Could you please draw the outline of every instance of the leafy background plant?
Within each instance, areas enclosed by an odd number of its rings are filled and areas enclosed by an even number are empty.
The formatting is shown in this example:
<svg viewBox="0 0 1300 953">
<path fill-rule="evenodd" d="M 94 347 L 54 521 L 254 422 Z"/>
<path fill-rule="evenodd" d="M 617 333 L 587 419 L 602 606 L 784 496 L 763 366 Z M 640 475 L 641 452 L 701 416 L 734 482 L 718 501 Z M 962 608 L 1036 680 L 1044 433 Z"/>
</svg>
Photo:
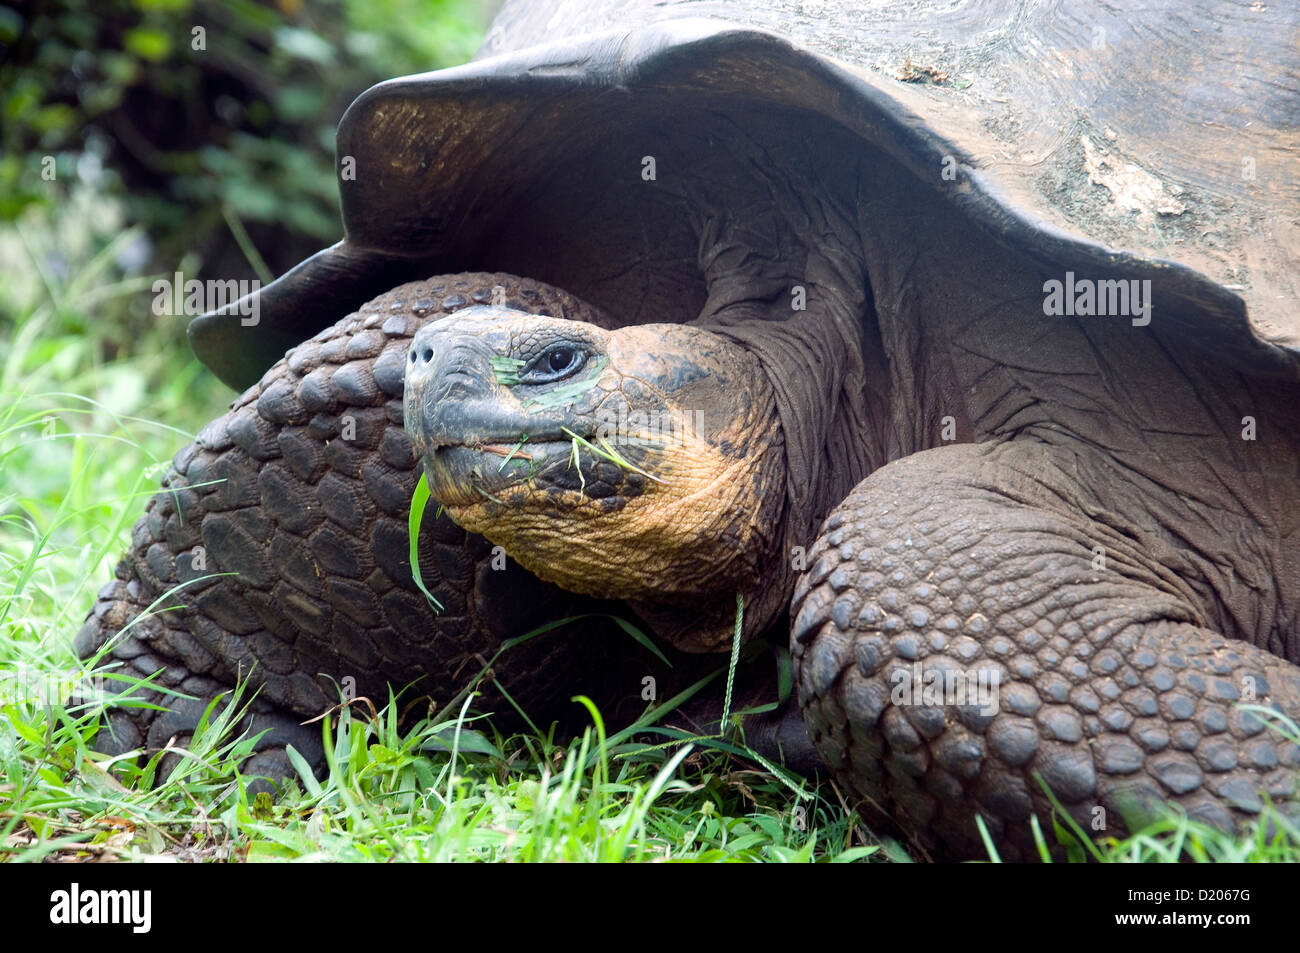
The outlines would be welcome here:
<svg viewBox="0 0 1300 953">
<path fill-rule="evenodd" d="M 490 18 L 492 5 L 474 0 L 152 0 L 38 0 L 30 4 L 0 7 L 0 265 L 15 281 L 0 290 L 0 329 L 13 326 L 16 314 L 131 226 L 130 240 L 121 242 L 93 279 L 99 283 L 151 274 L 267 280 L 341 237 L 333 137 L 342 113 L 357 94 L 384 78 L 461 63 L 471 56 Z M 103 358 L 166 352 L 170 368 L 187 357 L 181 318 L 162 322 L 149 312 L 150 295 L 136 293 L 94 300 L 92 309 L 57 306 L 49 332 L 91 336 Z M 195 28 L 203 28 L 203 50 L 193 49 Z"/>
<path fill-rule="evenodd" d="M 43 157 L 55 156 L 61 180 L 95 176 L 99 189 L 122 202 L 127 221 L 142 225 L 164 264 L 196 250 L 209 268 L 231 277 L 243 258 L 228 232 L 227 212 L 238 217 L 275 274 L 340 236 L 333 158 L 335 126 L 344 109 L 363 89 L 383 79 L 466 61 L 480 40 L 490 10 L 467 0 L 304 0 L 261 3 L 250 0 L 49 0 L 24 7 L 0 7 L 0 87 L 3 91 L 3 160 L 0 164 L 0 218 L 12 221 L 32 205 L 51 206 L 62 197 L 40 177 Z M 194 49 L 196 29 L 203 32 L 203 49 Z"/>
</svg>

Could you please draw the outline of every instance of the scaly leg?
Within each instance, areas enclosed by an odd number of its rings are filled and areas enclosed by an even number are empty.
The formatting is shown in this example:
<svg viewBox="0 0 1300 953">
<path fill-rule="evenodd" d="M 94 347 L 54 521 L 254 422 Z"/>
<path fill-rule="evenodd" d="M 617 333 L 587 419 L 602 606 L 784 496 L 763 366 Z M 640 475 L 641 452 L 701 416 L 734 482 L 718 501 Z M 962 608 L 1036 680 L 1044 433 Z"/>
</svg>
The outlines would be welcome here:
<svg viewBox="0 0 1300 953">
<path fill-rule="evenodd" d="M 1051 844 L 1050 807 L 1036 773 L 1089 833 L 1120 835 L 1125 812 L 1141 817 L 1171 801 L 1199 819 L 1229 830 L 1259 810 L 1261 789 L 1277 800 L 1294 797 L 1300 749 L 1233 704 L 1249 696 L 1294 718 L 1300 715 L 1300 667 L 1245 642 L 1226 638 L 1203 624 L 1208 614 L 1139 546 L 1062 503 L 1067 495 L 1029 475 L 1041 471 L 1046 448 L 985 445 L 962 445 L 915 454 L 882 468 L 861 483 L 828 519 L 795 595 L 792 640 L 800 699 L 813 739 L 831 771 L 924 851 L 961 857 L 984 857 L 974 818 L 981 814 L 1005 857 L 1033 857 L 1029 815 L 1036 813 Z M 925 695 L 926 672 L 947 673 L 944 693 Z M 1100 541 L 1111 558 L 1100 567 L 1094 548 Z M 979 697 L 978 688 L 995 686 L 994 695 Z"/>
</svg>

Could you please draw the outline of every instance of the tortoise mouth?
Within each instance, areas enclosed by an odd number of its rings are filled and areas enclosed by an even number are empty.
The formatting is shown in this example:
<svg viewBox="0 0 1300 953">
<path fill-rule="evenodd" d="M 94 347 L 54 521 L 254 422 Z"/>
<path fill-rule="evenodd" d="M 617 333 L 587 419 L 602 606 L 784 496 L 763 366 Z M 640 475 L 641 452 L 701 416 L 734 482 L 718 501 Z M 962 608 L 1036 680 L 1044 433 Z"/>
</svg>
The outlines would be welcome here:
<svg viewBox="0 0 1300 953">
<path fill-rule="evenodd" d="M 486 505 L 490 514 L 494 506 L 542 510 L 554 515 L 595 504 L 595 509 L 603 512 L 618 508 L 649 491 L 650 482 L 664 482 L 634 465 L 620 465 L 598 452 L 593 452 L 591 443 L 576 430 L 579 439 L 546 437 L 508 443 L 495 441 L 444 445 L 430 450 L 425 457 L 425 470 L 432 497 L 451 511 Z"/>
<path fill-rule="evenodd" d="M 519 492 L 511 494 L 513 500 L 507 501 L 502 494 L 532 485 L 537 488 L 567 484 L 562 478 L 563 470 L 571 465 L 573 440 L 560 437 L 530 438 L 524 441 L 516 437 L 512 439 L 480 441 L 470 444 L 450 444 L 431 449 L 426 458 L 426 473 L 432 496 L 446 507 L 459 507 L 480 504 L 487 500 L 500 503 L 519 502 Z M 573 482 L 575 490 L 582 485 L 574 472 Z"/>
</svg>

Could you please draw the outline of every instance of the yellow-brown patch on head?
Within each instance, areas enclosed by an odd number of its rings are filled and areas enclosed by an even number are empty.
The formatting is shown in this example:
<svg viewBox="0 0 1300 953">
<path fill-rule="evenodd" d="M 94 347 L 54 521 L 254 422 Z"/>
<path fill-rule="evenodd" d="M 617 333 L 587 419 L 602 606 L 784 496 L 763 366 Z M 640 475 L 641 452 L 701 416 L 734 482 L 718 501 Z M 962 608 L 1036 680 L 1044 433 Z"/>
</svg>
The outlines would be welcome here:
<svg viewBox="0 0 1300 953">
<path fill-rule="evenodd" d="M 606 598 L 650 599 L 755 586 L 759 560 L 771 547 L 775 528 L 765 498 L 766 458 L 731 455 L 689 430 L 681 440 L 667 441 L 636 455 L 636 466 L 656 479 L 641 479 L 642 492 L 613 507 L 604 500 L 586 495 L 585 489 L 535 490 L 524 483 L 498 497 L 501 503 L 482 498 L 469 505 L 447 507 L 457 525 L 486 536 L 539 577 L 573 591 Z M 579 442 L 576 451 L 580 466 L 607 471 L 620 466 Z M 627 446 L 591 441 L 602 450 L 607 444 L 626 459 Z M 645 437 L 644 429 L 631 435 Z"/>
</svg>

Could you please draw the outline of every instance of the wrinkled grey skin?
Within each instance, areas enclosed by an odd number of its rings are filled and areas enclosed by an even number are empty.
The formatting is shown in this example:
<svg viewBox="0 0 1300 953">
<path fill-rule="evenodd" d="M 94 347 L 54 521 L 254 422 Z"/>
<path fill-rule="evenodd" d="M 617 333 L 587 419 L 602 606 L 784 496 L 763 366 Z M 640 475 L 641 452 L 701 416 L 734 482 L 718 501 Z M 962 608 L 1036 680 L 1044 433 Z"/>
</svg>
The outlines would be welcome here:
<svg viewBox="0 0 1300 953">
<path fill-rule="evenodd" d="M 744 339 L 785 396 L 778 411 L 798 471 L 786 512 L 797 528 L 806 512 L 821 526 L 794 594 L 792 637 L 803 714 L 821 754 L 836 776 L 925 850 L 948 856 L 980 856 L 974 816 L 980 813 L 1008 856 L 1033 856 L 1027 818 L 1051 812 L 1042 783 L 1089 829 L 1112 834 L 1174 805 L 1215 826 L 1234 827 L 1259 810 L 1261 790 L 1277 800 L 1294 796 L 1298 750 L 1233 703 L 1252 700 L 1294 716 L 1300 709 L 1297 551 L 1289 523 L 1296 509 L 1300 437 L 1287 409 L 1300 397 L 1294 377 L 1265 356 L 1252 367 L 1233 366 L 1189 328 L 1220 324 L 1225 341 L 1238 331 L 1166 277 L 1136 278 L 1126 265 L 1045 264 L 994 245 L 927 191 L 841 133 L 744 114 L 741 134 L 722 150 L 691 152 L 691 123 L 654 140 L 660 166 L 677 170 L 659 188 L 684 197 L 708 294 L 695 322 Z M 1131 314 L 1046 315 L 1049 281 L 1069 282 L 1068 271 L 1095 280 L 1137 280 Z M 928 699 L 896 700 L 915 672 L 951 672 L 998 687 L 994 706 Z M 789 315 L 794 287 L 809 289 L 807 311 Z"/>
<path fill-rule="evenodd" d="M 840 500 L 834 481 L 845 477 L 844 463 L 819 470 L 820 483 L 797 482 L 828 512 L 794 592 L 791 641 L 804 717 L 821 755 L 837 777 L 929 852 L 978 857 L 977 812 L 1010 857 L 1032 852 L 1028 816 L 1051 812 L 1037 774 L 1080 822 L 1111 833 L 1175 803 L 1199 820 L 1230 828 L 1260 808 L 1260 789 L 1282 800 L 1293 795 L 1298 748 L 1231 703 L 1251 699 L 1291 715 L 1300 714 L 1300 675 L 1295 652 L 1296 548 L 1286 527 L 1295 509 L 1297 440 L 1286 410 L 1299 396 L 1295 383 L 1225 373 L 1210 356 L 1124 318 L 1046 319 L 1032 289 L 1042 281 L 1007 264 L 994 275 L 1002 288 L 1019 288 L 1027 305 L 972 320 L 964 309 L 934 315 L 911 358 L 920 367 L 947 368 L 962 388 L 911 389 L 870 404 L 866 368 L 888 357 L 864 300 L 840 293 L 856 283 L 817 285 L 797 340 L 746 305 L 746 337 L 777 384 L 814 353 L 839 356 L 821 367 L 840 383 L 823 418 L 856 423 L 826 432 L 826 453 L 879 462 Z M 993 699 L 895 695 L 916 665 L 994 686 Z M 800 248 L 784 281 L 797 285 L 818 254 L 834 255 L 865 240 L 863 233 L 828 225 L 852 220 L 845 206 L 819 230 L 817 250 Z M 744 221 L 733 235 L 783 234 L 780 204 L 770 218 L 720 212 L 714 222 Z M 754 255 L 766 270 L 761 279 L 736 270 L 720 276 L 737 288 L 767 286 L 776 256 Z M 414 346 L 452 347 L 476 333 L 469 324 L 458 338 L 422 331 Z M 859 347 L 843 351 L 838 314 L 862 323 Z M 1246 413 L 1270 427 L 1271 439 L 1245 439 L 1239 422 Z M 735 311 L 703 316 L 697 326 L 730 334 Z M 407 428 L 422 446 L 431 419 L 408 412 Z M 780 414 L 784 432 L 816 430 L 818 421 Z M 974 443 L 955 442 L 958 421 L 980 434 Z M 792 497 L 783 510 L 795 533 L 799 511 Z M 910 430 L 916 419 L 935 422 L 928 436 Z M 671 397 L 675 374 L 656 382 Z M 748 617 L 759 631 L 773 619 Z"/>
</svg>

